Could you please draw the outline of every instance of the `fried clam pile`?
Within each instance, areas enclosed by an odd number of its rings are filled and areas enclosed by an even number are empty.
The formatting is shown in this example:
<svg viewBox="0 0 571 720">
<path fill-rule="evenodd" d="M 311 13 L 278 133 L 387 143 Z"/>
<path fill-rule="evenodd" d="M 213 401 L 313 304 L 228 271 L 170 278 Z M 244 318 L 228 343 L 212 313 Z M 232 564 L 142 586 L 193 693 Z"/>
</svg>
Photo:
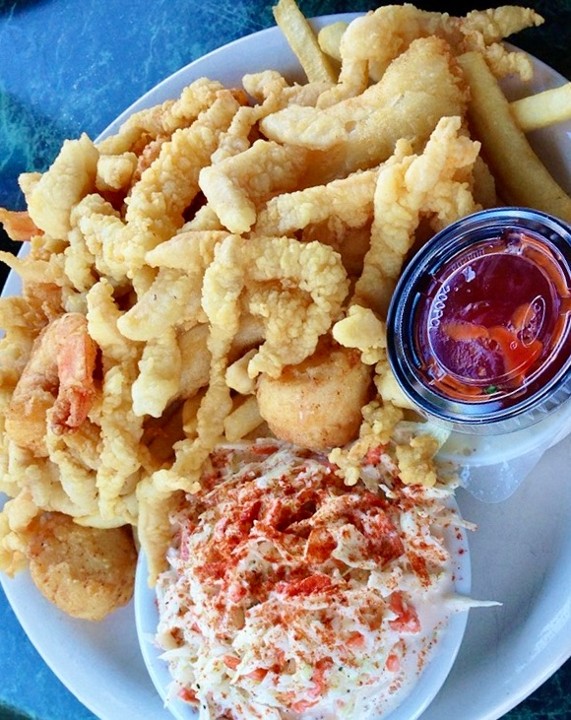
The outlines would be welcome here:
<svg viewBox="0 0 571 720">
<path fill-rule="evenodd" d="M 363 465 L 388 452 L 404 483 L 435 483 L 438 437 L 411 430 L 408 407 L 389 373 L 385 350 L 385 312 L 405 258 L 434 232 L 466 214 L 497 202 L 494 181 L 468 131 L 466 112 L 470 92 L 457 56 L 468 50 L 481 52 L 495 73 L 530 71 L 526 60 L 497 43 L 506 35 L 541 21 L 532 11 L 508 7 L 458 18 L 422 12 L 408 5 L 383 8 L 348 25 L 331 51 L 341 64 L 338 79 L 292 83 L 273 70 L 244 76 L 242 87 L 232 89 L 205 78 L 196 79 L 179 97 L 131 116 L 116 134 L 95 143 L 85 135 L 65 142 L 49 170 L 19 177 L 28 209 L 21 214 L 2 209 L 0 218 L 12 238 L 25 241 L 26 255 L 1 257 L 22 278 L 21 294 L 1 299 L 0 318 L 5 334 L 0 347 L 1 454 L 0 489 L 10 497 L 0 515 L 0 569 L 11 574 L 30 564 L 36 585 L 67 613 L 97 619 L 129 600 L 132 589 L 136 535 L 149 557 L 152 581 L 163 567 L 170 538 L 169 513 L 186 494 L 198 491 L 201 468 L 216 444 L 272 435 L 304 447 L 327 450 L 350 485 L 360 481 Z M 94 598 L 92 611 L 85 612 L 84 595 Z M 111 593 L 109 579 L 125 590 Z"/>
</svg>

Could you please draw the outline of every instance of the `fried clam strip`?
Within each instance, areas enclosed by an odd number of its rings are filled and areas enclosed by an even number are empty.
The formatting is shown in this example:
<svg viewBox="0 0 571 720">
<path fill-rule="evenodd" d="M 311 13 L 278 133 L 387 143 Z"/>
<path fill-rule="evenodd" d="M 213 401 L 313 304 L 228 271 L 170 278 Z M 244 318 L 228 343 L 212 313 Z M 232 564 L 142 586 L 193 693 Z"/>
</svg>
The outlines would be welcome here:
<svg viewBox="0 0 571 720">
<path fill-rule="evenodd" d="M 416 411 L 416 407 L 409 401 L 400 388 L 388 363 L 386 351 L 386 323 L 382 320 L 370 309 L 357 304 L 353 304 L 348 307 L 346 317 L 336 322 L 332 329 L 332 336 L 342 347 L 358 350 L 360 354 L 361 360 L 364 364 L 374 366 L 375 370 L 374 380 L 377 391 L 384 404 Z"/>
<path fill-rule="evenodd" d="M 137 529 L 140 542 L 148 564 L 148 584 L 152 589 L 155 585 L 159 574 L 167 568 L 167 557 L 166 552 L 172 541 L 170 519 L 187 501 L 187 493 L 181 490 L 172 491 L 167 487 L 159 487 L 155 477 L 150 476 L 142 479 L 138 484 L 136 493 L 139 511 Z"/>
<path fill-rule="evenodd" d="M 139 296 L 136 303 L 118 319 L 118 328 L 125 337 L 137 341 L 148 341 L 160 337 L 168 326 L 189 328 L 205 319 L 201 304 L 201 294 L 204 271 L 213 260 L 215 246 L 228 236 L 227 231 L 189 231 L 179 233 L 146 253 L 145 260 L 149 266 L 159 268 L 156 278 L 145 293 Z"/>
<path fill-rule="evenodd" d="M 446 13 L 428 12 L 417 8 L 410 4 L 384 6 L 350 22 L 340 37 L 338 53 L 341 65 L 338 85 L 320 96 L 318 107 L 327 107 L 345 98 L 360 94 L 366 89 L 371 80 L 375 82 L 381 78 L 393 60 L 406 50 L 415 39 L 431 36 L 441 37 L 449 43 L 457 55 L 473 49 L 483 53 L 497 76 L 504 76 L 512 72 L 519 72 L 523 79 L 530 79 L 532 70 L 529 59 L 520 52 L 511 52 L 499 42 L 503 39 L 528 27 L 537 26 L 544 21 L 533 9 L 514 6 L 506 6 L 488 10 L 470 12 L 464 17 L 453 17 Z M 330 32 L 326 28 L 320 32 L 327 36 Z M 339 38 L 339 28 L 335 28 L 335 35 Z"/>
<path fill-rule="evenodd" d="M 290 85 L 283 76 L 276 71 L 267 70 L 259 73 L 246 75 L 242 79 L 243 86 L 248 95 L 255 100 L 254 104 L 242 106 L 238 109 L 227 132 L 223 134 L 218 148 L 212 156 L 212 164 L 216 164 L 225 159 L 243 152 L 249 148 L 252 143 L 252 131 L 257 123 L 266 116 L 281 109 L 291 103 L 302 105 L 315 105 L 320 94 L 328 85 L 319 82 L 309 83 L 305 85 Z"/>
<path fill-rule="evenodd" d="M 72 434 L 63 435 L 54 433 L 49 426 L 46 432 L 45 439 L 49 459 L 58 470 L 59 474 L 59 481 L 65 493 L 77 509 L 75 515 L 88 516 L 98 515 L 98 496 L 96 484 L 96 472 L 100 463 L 101 447 L 100 427 L 87 418 L 78 429 Z"/>
<path fill-rule="evenodd" d="M 65 239 L 70 229 L 70 212 L 83 196 L 95 189 L 96 170 L 99 152 L 88 136 L 83 133 L 79 139 L 64 141 L 60 152 L 48 170 L 42 174 L 25 174 L 20 176 L 20 184 L 24 193 L 30 218 L 38 228 L 54 238 Z"/>
<path fill-rule="evenodd" d="M 239 328 L 240 312 L 240 296 L 244 288 L 243 255 L 239 254 L 243 248 L 239 237 L 231 236 L 217 246 L 214 260 L 204 275 L 204 308 L 210 322 L 210 330 L 207 340 L 207 346 L 211 356 L 208 388 L 198 408 L 197 416 L 196 437 L 187 438 L 175 445 L 175 461 L 171 469 L 161 469 L 154 474 L 153 481 L 161 493 L 179 490 L 194 492 L 199 488 L 198 479 L 201 466 L 216 443 L 222 436 L 224 419 L 232 409 L 230 390 L 225 381 L 227 361 L 233 338 Z M 144 487 L 141 492 L 144 499 Z"/>
<path fill-rule="evenodd" d="M 30 245 L 30 252 L 24 256 L 17 256 L 7 251 L 0 251 L 0 261 L 18 274 L 23 285 L 24 294 L 33 294 L 37 287 L 43 285 L 50 285 L 62 288 L 70 283 L 65 274 L 65 263 L 63 254 L 60 252 L 59 241 L 51 241 L 43 235 L 36 235 Z M 41 252 L 40 247 L 34 240 L 39 240 L 47 246 L 47 252 Z"/>
<path fill-rule="evenodd" d="M 221 83 L 204 78 L 200 78 L 184 89 L 178 99 L 172 99 L 133 114 L 124 122 L 118 133 L 105 139 L 98 144 L 100 155 L 97 167 L 96 187 L 100 192 L 117 191 L 127 192 L 132 184 L 137 182 L 146 168 L 158 157 L 162 146 L 177 129 L 188 127 L 215 101 L 218 93 L 224 89 Z M 239 91 L 234 91 L 235 96 L 241 96 Z"/>
<path fill-rule="evenodd" d="M 143 350 L 142 343 L 134 343 L 125 338 L 118 329 L 118 324 L 123 314 L 115 302 L 113 286 L 107 279 L 103 278 L 87 292 L 87 319 L 89 334 L 100 347 L 103 378 L 99 411 L 96 419 L 100 427 L 99 461 L 96 465 L 96 485 L 98 493 L 98 512 L 81 520 L 86 524 L 108 526 L 113 523 L 113 518 L 120 518 L 121 522 L 134 523 L 137 515 L 135 489 L 142 468 L 148 459 L 142 442 L 144 419 L 135 413 L 132 392 L 132 388 L 139 373 L 139 364 Z"/>
<path fill-rule="evenodd" d="M 79 293 L 84 294 L 97 282 L 98 276 L 95 259 L 88 247 L 83 234 L 77 227 L 73 227 L 68 234 L 69 245 L 65 250 L 63 254 L 64 258 L 64 269 L 65 275 L 71 287 Z M 81 205 L 83 201 L 78 204 Z"/>
<path fill-rule="evenodd" d="M 291 104 L 306 106 L 315 106 L 319 97 L 324 90 L 329 87 L 330 83 L 317 81 L 300 85 L 295 83 L 291 86 L 281 74 L 273 70 L 268 70 L 257 73 L 243 75 L 242 81 L 246 93 L 255 101 L 253 105 L 240 107 L 233 119 L 228 131 L 221 137 L 220 145 L 212 157 L 212 165 L 243 152 L 252 145 L 252 131 L 263 118 Z"/>
<path fill-rule="evenodd" d="M 161 104 L 155 105 L 137 112 L 129 116 L 121 126 L 118 132 L 100 141 L 97 146 L 102 156 L 120 156 L 127 152 L 136 151 L 137 156 L 142 153 L 146 144 L 159 138 L 165 138 L 171 135 L 177 129 L 188 126 L 216 100 L 217 93 L 225 88 L 220 82 L 204 78 L 200 78 L 183 89 L 178 99 L 170 99 Z"/>
<path fill-rule="evenodd" d="M 398 139 L 409 139 L 416 150 L 421 148 L 442 116 L 453 115 L 464 115 L 467 102 L 467 90 L 461 71 L 446 42 L 437 38 L 427 38 L 414 41 L 407 50 L 392 63 L 380 81 L 359 95 L 324 109 L 308 107 L 292 106 L 268 116 L 260 122 L 260 127 L 265 136 L 275 141 L 327 152 L 322 155 L 323 163 L 316 178 L 306 179 L 306 185 L 315 184 L 348 174 L 356 170 L 374 167 L 391 155 Z"/>
<path fill-rule="evenodd" d="M 70 245 L 66 252 L 66 272 L 75 279 L 77 285 L 82 288 L 93 283 L 96 278 L 90 268 L 94 268 L 98 274 L 119 283 L 126 281 L 126 262 L 123 248 L 125 239 L 125 226 L 120 214 L 114 207 L 99 194 L 94 193 L 84 196 L 71 211 L 70 218 L 73 230 L 70 237 Z M 90 273 L 85 275 L 86 269 Z"/>
<path fill-rule="evenodd" d="M 27 540 L 25 530 L 40 511 L 33 499 L 30 490 L 26 488 L 12 494 L 11 498 L 5 504 L 0 514 L 0 569 L 11 576 L 27 567 Z"/>
<path fill-rule="evenodd" d="M 218 146 L 221 135 L 226 131 L 240 105 L 229 90 L 218 92 L 217 98 L 209 108 L 203 112 L 189 128 L 181 128 L 174 133 L 169 141 L 163 144 L 158 158 L 146 169 L 126 200 L 127 208 L 125 216 L 127 226 L 125 248 L 126 261 L 130 272 L 143 266 L 146 252 L 172 236 L 184 223 L 183 214 L 199 191 L 198 178 L 201 169 L 209 164 L 212 155 Z"/>
<path fill-rule="evenodd" d="M 292 104 L 304 106 L 315 106 L 321 94 L 330 87 L 330 83 L 322 81 L 309 82 L 302 84 L 290 84 L 281 74 L 274 70 L 267 70 L 259 73 L 245 74 L 242 80 L 244 88 L 249 95 L 254 98 L 256 102 L 267 108 L 277 105 L 272 112 Z"/>
<path fill-rule="evenodd" d="M 0 326 L 5 334 L 0 339 L 0 412 L 4 418 L 4 413 L 14 388 L 19 379 L 30 356 L 35 339 L 45 322 L 45 318 L 35 309 L 31 307 L 23 297 L 17 296 L 0 298 Z"/>
<path fill-rule="evenodd" d="M 230 90 L 219 90 L 211 106 L 204 110 L 190 126 L 177 129 L 161 146 L 159 155 L 143 173 L 125 201 L 127 207 L 124 220 L 118 211 L 100 195 L 94 194 L 84 197 L 74 210 L 71 217 L 74 226 L 78 227 L 85 239 L 85 245 L 92 255 L 99 271 L 117 282 L 124 282 L 128 277 L 132 280 L 144 269 L 146 252 L 170 237 L 185 224 L 183 214 L 199 191 L 198 180 L 200 170 L 210 163 L 211 156 L 218 146 L 221 135 L 227 130 L 240 105 Z"/>
<path fill-rule="evenodd" d="M 522 80 L 530 80 L 533 75 L 533 67 L 530 59 L 521 52 L 509 52 L 501 42 L 501 40 L 525 29 L 543 24 L 545 19 L 531 8 L 515 6 L 503 6 L 485 11 L 471 11 L 460 23 L 460 30 L 464 38 L 457 52 L 479 51 L 484 55 L 489 66 L 497 77 L 503 77 L 513 73 L 518 73 Z"/>
<path fill-rule="evenodd" d="M 83 514 L 84 508 L 77 506 L 66 493 L 62 485 L 59 468 L 48 459 L 35 457 L 29 450 L 22 448 L 10 441 L 7 445 L 5 457 L 6 463 L 2 480 L 2 487 L 11 485 L 15 492 L 9 494 L 13 496 L 19 495 L 19 491 L 28 491 L 34 503 L 38 509 L 60 511 L 75 517 Z"/>
<path fill-rule="evenodd" d="M 92 286 L 86 295 L 87 308 L 86 313 L 89 335 L 97 344 L 101 352 L 101 363 L 104 371 L 111 366 L 128 360 L 133 356 L 137 357 L 140 350 L 137 344 L 131 342 L 122 335 L 117 326 L 119 320 L 122 314 L 115 301 L 114 294 L 115 288 L 107 278 L 102 278 Z"/>
<path fill-rule="evenodd" d="M 357 349 L 361 352 L 361 360 L 368 365 L 374 365 L 386 357 L 386 323 L 382 320 L 370 309 L 358 304 L 350 304 L 345 317 L 335 323 L 332 329 L 332 336 L 339 344 L 346 348 Z"/>
<path fill-rule="evenodd" d="M 364 226 L 373 213 L 373 199 L 378 169 L 358 172 L 347 177 L 332 181 L 325 185 L 314 186 L 290 193 L 284 193 L 270 199 L 259 212 L 253 232 L 258 235 L 288 235 L 312 225 L 324 222 L 334 216 L 344 222 L 348 227 L 359 228 Z"/>
<path fill-rule="evenodd" d="M 273 195 L 298 187 L 306 168 L 308 153 L 304 149 L 291 145 L 283 145 L 258 139 L 250 148 L 245 151 L 202 169 L 199 179 L 200 186 L 210 205 L 218 215 L 222 224 L 232 233 L 239 234 L 247 232 L 256 221 L 257 207 Z"/>
<path fill-rule="evenodd" d="M 102 523 L 120 518 L 125 522 L 135 522 L 137 513 L 135 492 L 145 458 L 145 454 L 140 442 L 143 435 L 143 418 L 136 415 L 133 407 L 132 386 L 138 374 L 138 363 L 136 358 L 131 358 L 119 364 L 110 367 L 104 375 L 101 408 L 101 461 L 97 469 L 96 483 L 99 495 L 99 516 Z"/>
<path fill-rule="evenodd" d="M 182 368 L 182 355 L 175 328 L 171 326 L 167 326 L 159 337 L 153 339 L 146 343 L 138 366 L 139 373 L 132 385 L 133 412 L 137 416 L 142 417 L 148 415 L 157 418 L 161 417 L 167 406 L 179 393 Z"/>
<path fill-rule="evenodd" d="M 264 319 L 265 341 L 249 364 L 248 371 L 251 378 L 262 372 L 272 377 L 278 377 L 284 366 L 299 363 L 315 351 L 319 337 L 326 333 L 338 315 L 349 288 L 349 283 L 339 255 L 330 248 L 318 242 L 303 244 L 286 237 L 261 238 L 249 239 L 245 244 L 244 261 L 249 312 Z"/>
<path fill-rule="evenodd" d="M 113 155 L 100 155 L 98 160 L 95 186 L 98 191 L 104 193 L 126 193 L 133 182 L 140 163 L 139 157 L 133 152 L 128 151 L 121 154 Z"/>
<path fill-rule="evenodd" d="M 423 216 L 428 216 L 434 231 L 480 208 L 474 201 L 472 193 L 472 170 L 481 146 L 462 133 L 462 120 L 458 117 L 441 118 L 421 155 L 410 154 L 410 144 L 401 142 L 392 160 L 381 166 L 375 190 L 371 246 L 365 258 L 363 272 L 356 284 L 353 302 L 371 308 L 381 317 L 385 317 L 393 290 L 405 259 L 415 240 L 415 233 Z"/>
</svg>

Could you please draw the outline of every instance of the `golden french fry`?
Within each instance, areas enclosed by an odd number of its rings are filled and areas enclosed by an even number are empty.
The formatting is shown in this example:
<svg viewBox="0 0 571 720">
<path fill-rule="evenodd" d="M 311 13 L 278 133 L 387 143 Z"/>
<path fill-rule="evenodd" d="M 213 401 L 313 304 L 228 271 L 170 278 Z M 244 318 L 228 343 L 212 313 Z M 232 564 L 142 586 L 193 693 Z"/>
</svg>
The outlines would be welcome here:
<svg viewBox="0 0 571 720">
<path fill-rule="evenodd" d="M 483 152 L 495 176 L 499 191 L 507 203 L 535 208 L 571 222 L 571 199 L 554 179 L 534 152 L 511 112 L 509 103 L 482 55 L 475 51 L 460 55 L 459 61 L 471 88 L 471 97 L 469 107 L 469 116 L 475 135 L 481 140 Z"/>
<path fill-rule="evenodd" d="M 337 78 L 330 60 L 323 52 L 318 44 L 316 35 L 294 0 L 279 0 L 273 11 L 276 22 L 284 34 L 290 46 L 300 62 L 309 82 L 320 81 L 335 83 Z"/>
<path fill-rule="evenodd" d="M 525 132 L 545 127 L 571 119 L 571 82 L 515 101 L 509 105 L 519 127 Z"/>
</svg>

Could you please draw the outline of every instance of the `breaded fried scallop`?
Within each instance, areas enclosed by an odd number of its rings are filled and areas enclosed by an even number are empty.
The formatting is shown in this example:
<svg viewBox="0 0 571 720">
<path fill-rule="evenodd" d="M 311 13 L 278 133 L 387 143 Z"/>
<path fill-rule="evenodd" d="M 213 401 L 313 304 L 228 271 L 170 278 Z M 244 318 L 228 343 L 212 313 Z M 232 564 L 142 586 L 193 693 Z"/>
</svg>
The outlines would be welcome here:
<svg viewBox="0 0 571 720">
<path fill-rule="evenodd" d="M 262 374 L 258 380 L 257 397 L 260 413 L 274 434 L 280 439 L 315 450 L 321 450 L 346 444 L 357 437 L 362 418 L 360 409 L 367 402 L 371 386 L 371 368 L 361 362 L 358 352 L 352 349 L 322 343 L 316 353 L 298 365 L 286 367 L 279 378 L 272 378 Z"/>
<path fill-rule="evenodd" d="M 132 597 L 137 556 L 131 529 L 127 527 L 103 529 L 82 526 L 75 523 L 72 518 L 61 513 L 43 513 L 36 518 L 28 528 L 29 538 L 28 548 L 30 573 L 35 584 L 44 596 L 68 615 L 85 620 L 100 620 L 129 601 Z"/>
</svg>

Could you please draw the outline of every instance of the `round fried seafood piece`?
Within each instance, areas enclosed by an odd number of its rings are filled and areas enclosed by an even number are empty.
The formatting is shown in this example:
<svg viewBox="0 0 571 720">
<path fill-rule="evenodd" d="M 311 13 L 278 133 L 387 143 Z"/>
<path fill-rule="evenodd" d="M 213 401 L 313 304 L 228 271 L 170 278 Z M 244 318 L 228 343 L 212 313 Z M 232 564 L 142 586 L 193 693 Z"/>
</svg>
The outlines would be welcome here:
<svg viewBox="0 0 571 720">
<path fill-rule="evenodd" d="M 33 581 L 43 595 L 68 615 L 85 620 L 99 621 L 116 609 L 126 604 L 132 597 L 137 556 L 131 528 L 127 527 L 104 529 L 82 526 L 75 523 L 72 518 L 61 513 L 43 513 L 32 522 L 27 531 L 29 535 L 28 548 L 29 568 Z"/>
<path fill-rule="evenodd" d="M 264 374 L 260 376 L 257 388 L 257 397 L 260 413 L 276 437 L 285 441 L 315 450 L 322 450 L 346 444 L 357 437 L 362 418 L 361 409 L 368 402 L 371 385 L 371 368 L 361 362 L 359 351 L 335 345 L 319 348 L 316 353 L 298 365 L 286 367 L 279 378 L 272 378 Z"/>
</svg>

